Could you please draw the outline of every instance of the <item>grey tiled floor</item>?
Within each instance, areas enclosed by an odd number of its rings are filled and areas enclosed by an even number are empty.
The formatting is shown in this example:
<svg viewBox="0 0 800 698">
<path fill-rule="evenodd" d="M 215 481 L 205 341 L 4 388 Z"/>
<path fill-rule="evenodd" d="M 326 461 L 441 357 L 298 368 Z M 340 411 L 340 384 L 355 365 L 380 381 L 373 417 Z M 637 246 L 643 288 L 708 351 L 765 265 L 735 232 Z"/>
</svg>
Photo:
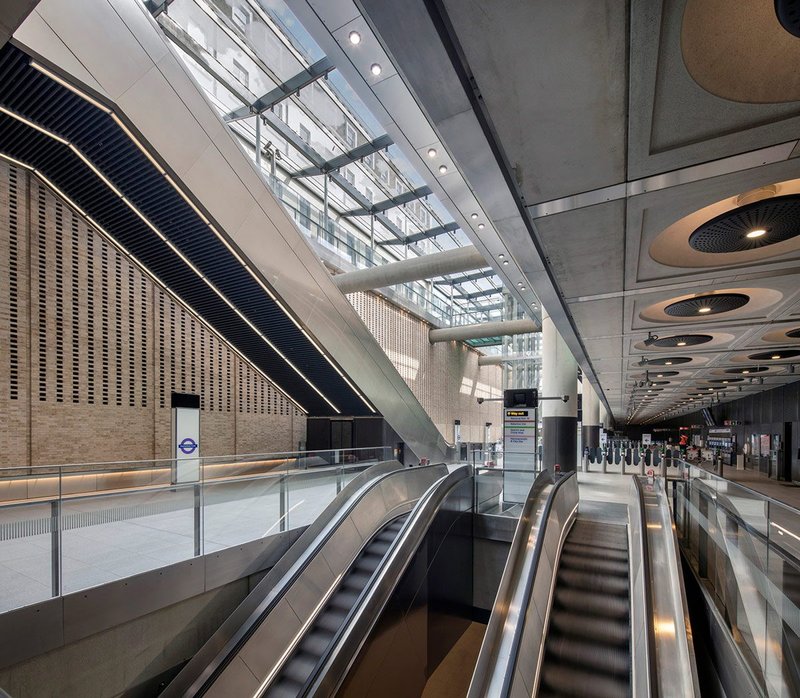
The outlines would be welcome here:
<svg viewBox="0 0 800 698">
<path fill-rule="evenodd" d="M 92 515 L 90 522 L 61 531 L 62 594 L 105 583 L 190 558 L 194 553 L 194 494 L 190 488 L 154 492 L 126 492 L 68 501 L 63 506 L 64 516 L 79 513 Z M 203 552 L 207 553 L 260 538 L 280 530 L 280 493 L 273 480 L 251 480 L 207 485 L 203 492 Z M 40 533 L 0 541 L 0 613 L 52 597 L 52 534 Z M 336 494 L 335 479 L 319 479 L 291 482 L 288 500 L 288 528 L 309 524 Z M 33 504 L 13 507 L 0 507 L 0 524 L 41 519 L 49 516 L 49 505 Z"/>
</svg>

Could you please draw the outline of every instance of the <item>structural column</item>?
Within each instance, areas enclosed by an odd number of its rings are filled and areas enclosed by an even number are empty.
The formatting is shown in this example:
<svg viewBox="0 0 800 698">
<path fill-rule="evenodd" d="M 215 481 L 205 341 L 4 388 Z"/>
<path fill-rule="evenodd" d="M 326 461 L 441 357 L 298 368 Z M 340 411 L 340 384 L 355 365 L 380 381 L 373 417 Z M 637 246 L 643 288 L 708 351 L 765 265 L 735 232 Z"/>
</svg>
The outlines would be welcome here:
<svg viewBox="0 0 800 698">
<path fill-rule="evenodd" d="M 562 471 L 577 470 L 577 364 L 569 349 L 548 315 L 543 314 L 542 325 L 542 397 L 569 396 L 566 404 L 561 400 L 545 400 L 541 401 L 543 433 L 543 467 L 552 469 L 557 463 Z"/>
<path fill-rule="evenodd" d="M 593 449 L 598 448 L 600 444 L 599 437 L 600 428 L 599 411 L 599 401 L 597 395 L 588 379 L 584 376 L 582 382 L 582 443 L 583 447 Z"/>
<path fill-rule="evenodd" d="M 604 404 L 598 400 L 599 405 L 599 423 L 602 429 L 607 430 L 609 426 L 608 422 L 608 418 L 607 411 Z"/>
</svg>

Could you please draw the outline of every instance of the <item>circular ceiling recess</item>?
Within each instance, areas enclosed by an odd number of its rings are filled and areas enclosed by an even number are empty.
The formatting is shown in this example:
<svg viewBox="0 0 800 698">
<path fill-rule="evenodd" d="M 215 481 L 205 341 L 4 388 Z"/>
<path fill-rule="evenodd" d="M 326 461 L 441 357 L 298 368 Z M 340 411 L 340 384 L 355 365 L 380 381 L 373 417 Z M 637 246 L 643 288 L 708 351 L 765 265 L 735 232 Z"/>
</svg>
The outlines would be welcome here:
<svg viewBox="0 0 800 698">
<path fill-rule="evenodd" d="M 692 359 L 688 357 L 667 357 L 663 358 L 653 359 L 648 361 L 648 365 L 652 365 L 663 366 L 683 364 L 691 362 Z"/>
<path fill-rule="evenodd" d="M 791 330 L 786 333 L 786 336 L 790 338 L 800 338 L 800 328 L 796 328 L 798 329 Z"/>
<path fill-rule="evenodd" d="M 689 237 L 689 245 L 699 252 L 719 254 L 746 251 L 789 240 L 800 235 L 800 194 L 773 197 L 757 201 L 726 212 L 708 221 L 697 228 Z"/>
<path fill-rule="evenodd" d="M 711 335 L 693 334 L 688 335 L 679 335 L 661 338 L 655 341 L 652 346 L 671 348 L 687 346 L 693 346 L 703 344 L 712 341 L 713 337 Z"/>
<path fill-rule="evenodd" d="M 728 379 L 713 379 L 709 380 L 710 383 L 721 384 L 726 384 L 742 382 L 745 380 L 742 378 L 730 378 Z"/>
<path fill-rule="evenodd" d="M 757 361 L 770 360 L 778 360 L 797 357 L 800 356 L 800 350 L 783 350 L 777 350 L 748 355 L 748 359 Z"/>
<path fill-rule="evenodd" d="M 752 374 L 764 372 L 769 371 L 768 367 L 758 366 L 754 367 L 732 368 L 724 370 L 726 374 Z"/>
<path fill-rule="evenodd" d="M 742 307 L 748 303 L 750 299 L 748 295 L 737 293 L 721 293 L 694 297 L 675 302 L 666 306 L 663 310 L 665 314 L 675 317 L 694 317 L 718 314 L 735 310 Z"/>
</svg>

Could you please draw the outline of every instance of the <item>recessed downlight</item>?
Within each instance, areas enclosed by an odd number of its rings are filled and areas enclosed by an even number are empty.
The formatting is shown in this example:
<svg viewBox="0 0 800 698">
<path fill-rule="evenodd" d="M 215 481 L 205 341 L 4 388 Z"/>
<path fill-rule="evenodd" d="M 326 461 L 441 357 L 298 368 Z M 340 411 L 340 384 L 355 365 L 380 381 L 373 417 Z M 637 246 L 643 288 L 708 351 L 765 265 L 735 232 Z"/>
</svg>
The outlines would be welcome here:
<svg viewBox="0 0 800 698">
<path fill-rule="evenodd" d="M 485 228 L 485 225 L 482 223 L 481 223 L 477 226 L 479 230 L 481 230 Z"/>
<path fill-rule="evenodd" d="M 360 33 L 356 31 L 351 31 L 348 36 L 349 42 L 353 45 L 357 45 L 361 43 L 361 38 L 362 38 Z"/>
<path fill-rule="evenodd" d="M 437 156 L 438 152 L 435 148 L 430 148 L 427 150 L 427 154 L 429 158 L 433 158 Z"/>
<path fill-rule="evenodd" d="M 370 67 L 370 71 L 374 76 L 378 76 L 382 73 L 382 69 L 381 65 L 377 63 L 373 63 Z"/>
<path fill-rule="evenodd" d="M 762 228 L 758 228 L 750 231 L 745 236 L 750 239 L 755 239 L 763 236 L 768 232 Z"/>
<path fill-rule="evenodd" d="M 472 213 L 470 217 L 474 220 L 476 220 L 478 218 L 478 214 L 476 213 Z"/>
<path fill-rule="evenodd" d="M 440 165 L 438 169 L 438 170 L 440 174 L 444 174 L 447 173 L 448 169 L 446 165 Z"/>
<path fill-rule="evenodd" d="M 706 306 L 700 306 L 702 307 L 698 308 L 698 313 L 702 313 L 702 314 L 706 313 L 710 313 L 712 309 L 710 307 Z"/>
<path fill-rule="evenodd" d="M 775 354 L 770 357 L 773 360 L 777 360 L 781 358 L 781 355 L 779 354 Z"/>
<path fill-rule="evenodd" d="M 676 346 L 681 347 L 688 345 L 686 344 L 688 343 L 684 341 L 681 341 L 677 342 Z"/>
<path fill-rule="evenodd" d="M 499 253 L 501 254 L 498 254 L 498 258 L 502 260 L 503 258 L 504 260 L 505 255 L 503 253 Z"/>
<path fill-rule="evenodd" d="M 509 261 L 508 260 L 504 260 L 503 263 L 503 265 L 508 265 L 509 263 Z"/>
</svg>

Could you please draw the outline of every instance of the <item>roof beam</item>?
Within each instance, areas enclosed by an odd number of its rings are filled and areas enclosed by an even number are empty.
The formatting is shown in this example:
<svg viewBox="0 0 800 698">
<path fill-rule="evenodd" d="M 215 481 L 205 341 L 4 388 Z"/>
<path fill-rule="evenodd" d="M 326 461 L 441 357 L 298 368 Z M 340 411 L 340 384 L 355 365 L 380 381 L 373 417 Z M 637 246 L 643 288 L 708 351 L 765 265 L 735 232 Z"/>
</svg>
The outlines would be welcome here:
<svg viewBox="0 0 800 698">
<path fill-rule="evenodd" d="M 419 199 L 426 197 L 432 193 L 431 188 L 426 185 L 421 187 L 387 199 L 369 206 L 351 210 L 342 213 L 341 217 L 356 216 L 375 215 Z"/>
<path fill-rule="evenodd" d="M 333 277 L 334 284 L 344 293 L 350 293 L 386 287 L 406 282 L 427 279 L 449 273 L 482 267 L 486 264 L 481 252 L 473 246 L 469 246 L 432 254 L 410 259 L 345 273 Z"/>
<path fill-rule="evenodd" d="M 371 141 L 363 144 L 345 153 L 325 162 L 321 167 L 310 167 L 290 174 L 294 178 L 323 175 L 357 161 L 386 148 L 393 145 L 393 141 L 387 133 Z"/>
<path fill-rule="evenodd" d="M 459 285 L 468 282 L 490 277 L 496 275 L 495 270 L 491 268 L 465 275 L 455 278 L 447 277 L 442 280 L 433 282 L 437 285 Z"/>
<path fill-rule="evenodd" d="M 225 120 L 231 122 L 245 119 L 270 110 L 279 103 L 298 92 L 303 88 L 324 77 L 335 68 L 330 58 L 324 57 L 307 68 L 276 87 L 258 99 L 252 104 L 241 107 L 226 115 Z"/>
<path fill-rule="evenodd" d="M 429 341 L 433 343 L 449 341 L 466 341 L 472 339 L 500 336 L 509 336 L 540 331 L 540 327 L 531 319 L 524 318 L 519 320 L 497 321 L 429 330 Z"/>
<path fill-rule="evenodd" d="M 483 298 L 502 293 L 503 288 L 493 288 L 490 289 L 454 296 L 455 299 L 462 300 L 473 300 L 479 298 Z"/>
<path fill-rule="evenodd" d="M 423 231 L 407 236 L 399 240 L 381 241 L 377 243 L 380 245 L 400 245 L 414 243 L 426 239 L 434 238 L 441 235 L 453 232 L 460 229 L 459 223 L 451 222 Z"/>
<path fill-rule="evenodd" d="M 479 356 L 478 361 L 478 366 L 483 366 L 500 365 L 504 363 L 508 363 L 524 361 L 533 361 L 541 364 L 541 356 L 537 355 L 526 354 L 522 354 L 490 355 Z"/>
</svg>

